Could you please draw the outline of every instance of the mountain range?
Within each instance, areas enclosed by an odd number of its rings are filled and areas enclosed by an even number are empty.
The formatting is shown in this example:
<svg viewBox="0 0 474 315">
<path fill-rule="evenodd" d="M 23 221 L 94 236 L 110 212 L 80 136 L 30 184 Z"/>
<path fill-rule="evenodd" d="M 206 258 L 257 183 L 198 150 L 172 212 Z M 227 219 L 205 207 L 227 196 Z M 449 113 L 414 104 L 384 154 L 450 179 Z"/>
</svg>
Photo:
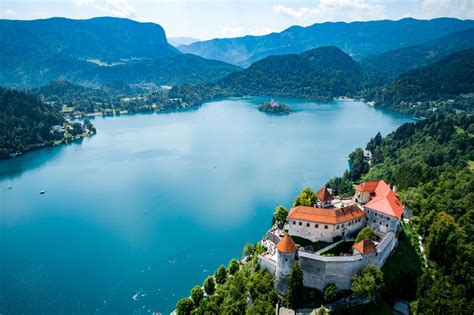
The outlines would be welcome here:
<svg viewBox="0 0 474 315">
<path fill-rule="evenodd" d="M 474 28 L 451 33 L 433 41 L 423 44 L 410 46 L 388 51 L 380 54 L 372 55 L 361 60 L 361 65 L 368 71 L 379 78 L 383 84 L 388 82 L 400 74 L 421 66 L 427 65 L 438 61 L 452 53 L 469 48 L 474 47 Z"/>
<path fill-rule="evenodd" d="M 182 53 L 168 44 L 164 30 L 160 25 L 152 23 L 142 23 L 126 19 L 106 17 L 83 20 L 75 20 L 63 18 L 56 18 L 28 21 L 0 20 L 0 84 L 15 87 L 28 87 L 44 85 L 50 81 L 60 78 L 84 84 L 100 85 L 117 79 L 130 83 L 150 82 L 159 85 L 168 85 L 214 81 L 240 68 L 229 64 L 192 55 Z"/>
<path fill-rule="evenodd" d="M 383 20 L 379 21 L 357 22 L 348 23 L 342 22 L 335 22 L 318 23 L 307 27 L 293 26 L 279 33 L 273 33 L 261 36 L 248 36 L 232 38 L 215 39 L 197 42 L 190 45 L 177 47 L 183 52 L 195 54 L 206 58 L 219 60 L 244 67 L 248 66 L 254 62 L 271 55 L 298 53 L 321 46 L 336 46 L 357 60 L 368 56 L 403 47 L 425 43 L 454 32 L 474 27 L 474 20 L 462 20 L 451 18 L 441 18 L 429 20 L 418 20 L 411 18 L 406 18 L 398 21 Z"/>
</svg>

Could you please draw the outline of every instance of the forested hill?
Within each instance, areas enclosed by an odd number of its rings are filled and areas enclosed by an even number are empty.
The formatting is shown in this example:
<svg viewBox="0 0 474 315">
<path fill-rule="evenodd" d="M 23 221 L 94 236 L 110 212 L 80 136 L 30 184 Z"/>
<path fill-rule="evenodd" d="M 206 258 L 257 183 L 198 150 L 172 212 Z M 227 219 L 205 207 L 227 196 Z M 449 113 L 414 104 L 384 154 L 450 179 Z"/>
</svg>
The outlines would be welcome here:
<svg viewBox="0 0 474 315">
<path fill-rule="evenodd" d="M 372 55 L 361 60 L 361 66 L 369 72 L 378 77 L 382 83 L 386 83 L 390 81 L 400 74 L 416 68 L 422 66 L 434 63 L 438 61 L 452 53 L 469 48 L 474 47 L 474 28 L 469 29 L 449 34 L 426 44 L 411 46 L 385 52 L 381 54 Z"/>
<path fill-rule="evenodd" d="M 0 20 L 0 85 L 23 89 L 45 85 L 52 80 L 65 79 L 75 83 L 90 85 L 102 85 L 110 81 L 118 80 L 135 84 L 152 83 L 158 85 L 170 85 L 192 83 L 214 82 L 228 74 L 241 69 L 239 67 L 214 60 L 210 60 L 190 54 L 183 54 L 167 43 L 164 31 L 157 23 L 141 23 L 126 19 L 105 17 L 85 20 L 74 20 L 61 18 L 27 21 Z"/>
<path fill-rule="evenodd" d="M 406 123 L 383 139 L 379 134 L 370 140 L 366 147 L 373 155 L 370 165 L 364 156 L 356 152 L 364 152 L 360 148 L 350 155 L 354 158 L 353 165 L 362 166 L 328 182 L 328 186 L 335 188 L 339 194 L 352 193 L 353 187 L 351 179 L 357 182 L 383 179 L 396 187 L 403 202 L 414 213 L 409 224 L 404 224 L 404 232 L 400 236 L 400 243 L 383 268 L 385 288 L 382 292 L 382 299 L 389 302 L 398 299 L 413 301 L 410 305 L 414 314 L 474 314 L 474 211 L 472 207 L 474 200 L 474 116 L 466 114 L 445 116 L 442 115 L 413 123 Z M 423 259 L 419 244 L 418 234 L 421 236 L 424 253 L 428 259 L 427 266 L 423 268 Z"/>
<path fill-rule="evenodd" d="M 386 108 L 418 116 L 425 116 L 438 113 L 451 113 L 457 110 L 472 112 L 474 108 L 474 49 L 469 49 L 454 53 L 435 63 L 427 66 L 421 67 L 403 74 L 383 88 L 377 89 L 370 94 L 368 99 L 374 101 L 376 107 Z"/>
<path fill-rule="evenodd" d="M 95 132 L 95 128 L 88 122 L 83 125 L 78 123 L 72 124 L 68 123 L 59 113 L 50 106 L 41 102 L 36 96 L 22 92 L 5 89 L 0 86 L 0 158 L 8 158 L 11 154 L 22 153 L 37 148 L 75 139 L 81 136 Z M 61 127 L 65 130 L 54 130 Z"/>
<path fill-rule="evenodd" d="M 337 46 L 357 60 L 367 56 L 398 48 L 425 43 L 454 32 L 474 27 L 474 20 L 461 20 L 449 18 L 442 18 L 430 20 L 418 20 L 409 18 L 391 22 L 387 20 L 349 23 L 339 22 L 318 23 L 307 27 L 293 26 L 279 33 L 273 33 L 261 36 L 248 36 L 233 38 L 214 39 L 195 43 L 187 46 L 179 46 L 180 51 L 196 54 L 206 58 L 219 60 L 245 67 L 259 60 L 272 55 L 298 53 L 321 46 Z"/>
<path fill-rule="evenodd" d="M 219 81 L 216 85 L 222 94 L 232 96 L 259 95 L 294 97 L 316 100 L 329 100 L 334 97 L 350 95 L 360 90 L 366 82 L 366 77 L 361 67 L 348 55 L 336 47 L 329 46 L 318 48 L 299 54 L 276 56 L 268 57 L 253 64 L 247 69 L 232 74 Z"/>
<path fill-rule="evenodd" d="M 117 61 L 124 58 L 152 58 L 173 56 L 179 53 L 175 48 L 168 44 L 164 30 L 160 25 L 153 23 L 142 23 L 127 19 L 107 17 L 100 17 L 84 20 L 76 20 L 64 18 L 54 18 L 28 21 L 16 20 L 0 20 L 0 57 L 23 57 L 34 56 L 41 57 L 59 54 L 78 59 L 96 59 L 104 61 Z"/>
</svg>

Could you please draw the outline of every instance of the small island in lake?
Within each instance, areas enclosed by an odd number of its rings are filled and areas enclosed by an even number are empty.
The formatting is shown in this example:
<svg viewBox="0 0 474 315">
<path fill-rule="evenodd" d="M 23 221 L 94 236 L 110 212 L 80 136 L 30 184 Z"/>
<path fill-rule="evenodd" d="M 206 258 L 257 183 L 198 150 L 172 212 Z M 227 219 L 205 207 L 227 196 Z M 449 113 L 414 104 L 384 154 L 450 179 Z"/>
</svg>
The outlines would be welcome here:
<svg viewBox="0 0 474 315">
<path fill-rule="evenodd" d="M 264 112 L 268 113 L 283 114 L 288 114 L 291 112 L 291 108 L 286 104 L 278 102 L 272 99 L 270 102 L 265 102 L 261 104 L 258 106 L 258 110 Z"/>
</svg>

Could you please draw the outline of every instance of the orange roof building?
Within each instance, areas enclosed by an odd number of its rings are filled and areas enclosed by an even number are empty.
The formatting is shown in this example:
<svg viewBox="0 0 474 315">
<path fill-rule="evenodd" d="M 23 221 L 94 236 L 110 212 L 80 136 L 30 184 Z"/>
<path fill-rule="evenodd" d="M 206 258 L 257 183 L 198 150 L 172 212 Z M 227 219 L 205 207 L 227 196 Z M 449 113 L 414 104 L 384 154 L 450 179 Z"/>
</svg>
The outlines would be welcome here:
<svg viewBox="0 0 474 315">
<path fill-rule="evenodd" d="M 295 244 L 293 240 L 289 235 L 286 235 L 278 242 L 277 247 L 278 251 L 282 253 L 295 253 L 297 249 Z"/>
<path fill-rule="evenodd" d="M 360 218 L 364 215 L 363 211 L 358 206 L 354 204 L 343 208 L 321 208 L 305 206 L 298 206 L 291 209 L 288 216 L 288 219 L 298 220 L 302 221 L 318 223 L 334 224 L 338 224 Z"/>
<path fill-rule="evenodd" d="M 322 202 L 329 202 L 333 200 L 333 196 L 331 194 L 327 189 L 326 187 L 322 187 L 317 193 L 316 195 L 318 199 Z"/>
<path fill-rule="evenodd" d="M 383 180 L 379 181 L 374 181 L 362 183 L 356 187 L 356 194 L 355 198 L 357 202 L 365 204 L 364 208 L 368 208 L 374 211 L 400 219 L 403 214 L 403 206 L 397 194 L 392 190 L 388 184 L 387 184 Z"/>
<path fill-rule="evenodd" d="M 363 255 L 364 255 L 377 252 L 376 251 L 376 245 L 370 240 L 363 240 L 353 245 L 353 249 Z"/>
<path fill-rule="evenodd" d="M 336 236 L 344 236 L 349 234 L 353 234 L 359 230 L 365 225 L 364 212 L 358 205 L 354 204 L 340 208 L 324 208 L 304 206 L 293 207 L 288 214 L 289 234 L 292 236 L 298 236 L 313 241 L 321 241 L 332 242 Z"/>
</svg>

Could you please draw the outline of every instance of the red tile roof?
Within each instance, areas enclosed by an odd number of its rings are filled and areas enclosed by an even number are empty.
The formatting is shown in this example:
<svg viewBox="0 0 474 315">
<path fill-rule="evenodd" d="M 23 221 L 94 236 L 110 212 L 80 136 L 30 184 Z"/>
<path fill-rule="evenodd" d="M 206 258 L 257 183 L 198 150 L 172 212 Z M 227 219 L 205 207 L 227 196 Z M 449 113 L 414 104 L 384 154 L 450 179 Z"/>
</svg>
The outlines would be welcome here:
<svg viewBox="0 0 474 315">
<path fill-rule="evenodd" d="M 391 190 L 388 184 L 387 184 L 382 180 L 378 182 L 377 181 L 377 185 L 373 192 L 376 193 L 366 205 L 365 203 L 365 207 L 381 213 L 395 217 L 400 219 L 403 213 L 403 206 L 397 194 Z M 372 181 L 367 183 L 373 183 Z"/>
<path fill-rule="evenodd" d="M 295 244 L 291 237 L 288 234 L 281 239 L 277 245 L 277 248 L 280 252 L 285 253 L 292 253 L 296 252 L 297 249 Z"/>
<path fill-rule="evenodd" d="M 367 192 L 371 193 L 375 192 L 376 189 L 379 183 L 379 181 L 370 181 L 359 184 L 356 188 L 356 190 L 362 192 Z"/>
<path fill-rule="evenodd" d="M 298 206 L 291 209 L 287 219 L 293 219 L 310 222 L 321 223 L 334 224 L 338 224 L 362 217 L 364 214 L 362 210 L 356 205 L 350 205 L 346 207 L 334 209 L 335 208 L 320 208 L 304 206 Z"/>
<path fill-rule="evenodd" d="M 362 254 L 363 255 L 376 252 L 376 247 L 374 243 L 370 240 L 363 240 L 353 245 L 353 249 Z"/>
<path fill-rule="evenodd" d="M 323 202 L 328 202 L 334 199 L 333 198 L 333 197 L 329 192 L 326 187 L 322 187 L 317 193 L 316 195 L 319 200 Z"/>
</svg>

